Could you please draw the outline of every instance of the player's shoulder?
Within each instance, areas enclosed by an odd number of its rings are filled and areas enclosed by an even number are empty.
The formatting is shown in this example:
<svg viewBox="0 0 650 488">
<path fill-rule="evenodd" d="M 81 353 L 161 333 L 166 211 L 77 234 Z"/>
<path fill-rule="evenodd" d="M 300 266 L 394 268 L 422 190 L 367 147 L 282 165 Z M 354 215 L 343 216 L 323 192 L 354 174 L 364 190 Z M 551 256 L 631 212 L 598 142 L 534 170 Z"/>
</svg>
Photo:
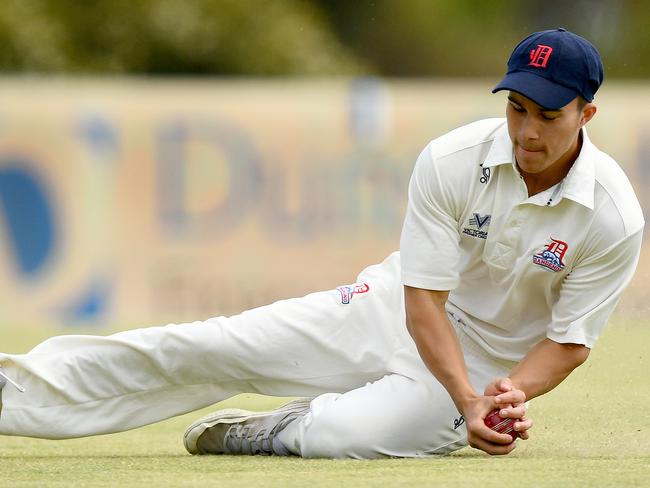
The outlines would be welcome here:
<svg viewBox="0 0 650 488">
<path fill-rule="evenodd" d="M 644 219 L 641 207 L 632 185 L 629 179 L 621 167 L 611 156 L 592 145 L 593 149 L 595 185 L 595 206 L 602 209 L 609 207 L 621 221 L 625 235 L 630 235 L 641 229 L 644 225 Z"/>
<path fill-rule="evenodd" d="M 456 128 L 432 140 L 427 146 L 425 150 L 432 159 L 439 159 L 456 154 L 465 150 L 469 150 L 484 146 L 490 146 L 495 139 L 502 134 L 506 124 L 505 118 L 486 118 Z"/>
</svg>

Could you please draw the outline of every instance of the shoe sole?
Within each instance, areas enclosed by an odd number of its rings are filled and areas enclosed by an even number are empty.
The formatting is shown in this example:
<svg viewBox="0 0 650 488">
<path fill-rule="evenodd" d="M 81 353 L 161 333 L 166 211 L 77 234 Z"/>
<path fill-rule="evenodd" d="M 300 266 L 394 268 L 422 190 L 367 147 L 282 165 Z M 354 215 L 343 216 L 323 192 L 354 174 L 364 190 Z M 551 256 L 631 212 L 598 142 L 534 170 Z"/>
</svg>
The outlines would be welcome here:
<svg viewBox="0 0 650 488">
<path fill-rule="evenodd" d="M 233 424 L 252 419 L 282 412 L 290 412 L 303 410 L 310 405 L 311 399 L 306 398 L 294 400 L 276 409 L 268 411 L 258 412 L 232 408 L 220 410 L 206 416 L 198 420 L 189 426 L 184 435 L 184 446 L 189 453 L 194 455 L 199 454 L 197 445 L 199 437 L 208 429 L 218 424 Z"/>
</svg>

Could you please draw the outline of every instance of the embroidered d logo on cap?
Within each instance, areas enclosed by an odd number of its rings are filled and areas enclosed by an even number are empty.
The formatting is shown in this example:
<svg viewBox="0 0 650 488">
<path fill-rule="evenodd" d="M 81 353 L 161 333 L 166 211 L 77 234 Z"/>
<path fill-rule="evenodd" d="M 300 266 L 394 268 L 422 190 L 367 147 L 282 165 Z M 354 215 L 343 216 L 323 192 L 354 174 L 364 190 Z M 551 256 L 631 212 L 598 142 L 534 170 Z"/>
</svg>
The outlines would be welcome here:
<svg viewBox="0 0 650 488">
<path fill-rule="evenodd" d="M 603 79 L 603 65 L 599 53 L 589 41 L 564 29 L 560 28 L 534 33 L 519 43 L 510 56 L 507 74 L 494 89 L 493 93 L 503 90 L 511 90 L 521 94 L 547 109 L 557 109 L 563 107 L 579 95 L 591 102 Z"/>
<path fill-rule="evenodd" d="M 546 68 L 547 63 L 553 51 L 553 47 L 549 46 L 538 44 L 536 49 L 532 50 L 530 54 L 530 58 L 531 60 L 528 66 L 533 66 L 541 68 Z"/>
</svg>

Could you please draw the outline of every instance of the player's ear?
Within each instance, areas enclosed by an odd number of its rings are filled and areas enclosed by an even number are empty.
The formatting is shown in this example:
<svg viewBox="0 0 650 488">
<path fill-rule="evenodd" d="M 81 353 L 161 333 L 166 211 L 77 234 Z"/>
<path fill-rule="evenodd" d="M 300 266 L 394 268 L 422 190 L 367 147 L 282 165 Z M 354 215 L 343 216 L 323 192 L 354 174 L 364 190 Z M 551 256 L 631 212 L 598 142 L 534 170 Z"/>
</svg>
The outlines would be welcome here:
<svg viewBox="0 0 650 488">
<path fill-rule="evenodd" d="M 581 115 L 580 126 L 582 127 L 585 125 L 593 118 L 597 111 L 597 106 L 592 102 L 587 102 L 583 107 L 581 111 Z"/>
</svg>

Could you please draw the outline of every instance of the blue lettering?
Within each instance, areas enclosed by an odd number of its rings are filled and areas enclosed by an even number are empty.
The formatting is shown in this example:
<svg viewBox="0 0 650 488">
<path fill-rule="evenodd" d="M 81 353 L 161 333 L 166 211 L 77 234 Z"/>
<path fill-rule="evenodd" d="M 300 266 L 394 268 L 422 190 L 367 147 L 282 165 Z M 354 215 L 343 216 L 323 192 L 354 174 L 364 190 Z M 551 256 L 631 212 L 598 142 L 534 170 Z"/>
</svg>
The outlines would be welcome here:
<svg viewBox="0 0 650 488">
<path fill-rule="evenodd" d="M 159 215 L 164 228 L 171 234 L 177 236 L 185 235 L 208 237 L 232 231 L 258 203 L 263 185 L 263 176 L 260 163 L 260 158 L 252 142 L 245 131 L 228 122 L 210 122 L 178 120 L 164 125 L 158 133 L 156 161 L 158 165 L 159 189 Z M 192 186 L 187 177 L 190 165 L 200 164 L 207 171 L 221 165 L 228 177 L 227 190 L 218 203 L 203 213 L 191 212 L 187 204 L 188 193 L 193 191 Z M 200 161 L 192 161 L 189 151 L 191 143 L 207 143 L 214 152 L 213 157 Z"/>
<path fill-rule="evenodd" d="M 54 217 L 51 202 L 44 186 L 36 174 L 27 168 L 36 167 L 31 162 L 20 157 L 6 157 L 0 158 L 0 202 L 3 208 L 8 229 L 8 239 L 15 255 L 19 273 L 34 279 L 46 264 L 55 247 L 57 236 Z"/>
</svg>

